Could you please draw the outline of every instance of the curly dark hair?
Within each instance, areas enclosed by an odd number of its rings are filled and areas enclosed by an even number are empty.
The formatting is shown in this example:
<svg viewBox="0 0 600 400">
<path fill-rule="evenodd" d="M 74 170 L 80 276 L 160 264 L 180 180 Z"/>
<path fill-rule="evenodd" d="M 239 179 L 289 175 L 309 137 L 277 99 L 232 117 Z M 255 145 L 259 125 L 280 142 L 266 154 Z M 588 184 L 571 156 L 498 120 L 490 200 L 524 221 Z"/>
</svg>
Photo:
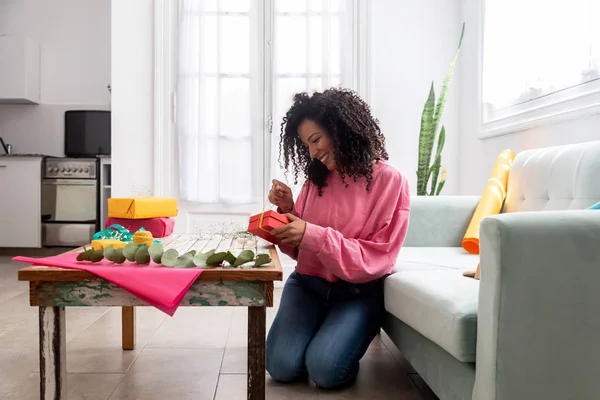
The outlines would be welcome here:
<svg viewBox="0 0 600 400">
<path fill-rule="evenodd" d="M 292 164 L 296 185 L 298 181 L 298 175 L 301 170 L 305 177 L 319 188 L 320 197 L 329 171 L 319 160 L 311 159 L 308 148 L 302 142 L 298 133 L 298 127 L 306 119 L 311 120 L 326 129 L 327 133 L 331 138 L 335 151 L 336 168 L 347 187 L 345 176 L 351 177 L 355 183 L 359 177 L 365 177 L 367 191 L 370 189 L 372 178 L 374 160 L 388 160 L 389 156 L 385 148 L 385 138 L 380 129 L 378 120 L 372 116 L 369 106 L 355 91 L 342 88 L 331 88 L 321 92 L 314 92 L 312 96 L 305 92 L 294 94 L 293 103 L 283 119 L 281 126 L 279 163 L 287 171 Z"/>
</svg>

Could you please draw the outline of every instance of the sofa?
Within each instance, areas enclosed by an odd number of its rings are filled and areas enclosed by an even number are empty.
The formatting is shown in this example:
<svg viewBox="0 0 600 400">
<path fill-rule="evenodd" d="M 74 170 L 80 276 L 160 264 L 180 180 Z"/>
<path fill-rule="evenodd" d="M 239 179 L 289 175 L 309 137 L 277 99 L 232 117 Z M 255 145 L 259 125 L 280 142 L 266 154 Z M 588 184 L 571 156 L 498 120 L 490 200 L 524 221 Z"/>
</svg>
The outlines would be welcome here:
<svg viewBox="0 0 600 400">
<path fill-rule="evenodd" d="M 394 272 L 385 280 L 384 291 L 386 314 L 383 330 L 410 364 L 441 400 L 535 400 L 600 399 L 600 212 L 584 209 L 600 201 L 600 141 L 522 151 L 516 155 L 509 174 L 505 199 L 501 213 L 484 217 L 480 224 L 480 255 L 468 254 L 460 244 L 480 199 L 476 196 L 460 196 L 412 197 L 409 231 Z M 463 276 L 464 270 L 475 270 L 480 261 L 481 265 L 481 280 Z"/>
</svg>

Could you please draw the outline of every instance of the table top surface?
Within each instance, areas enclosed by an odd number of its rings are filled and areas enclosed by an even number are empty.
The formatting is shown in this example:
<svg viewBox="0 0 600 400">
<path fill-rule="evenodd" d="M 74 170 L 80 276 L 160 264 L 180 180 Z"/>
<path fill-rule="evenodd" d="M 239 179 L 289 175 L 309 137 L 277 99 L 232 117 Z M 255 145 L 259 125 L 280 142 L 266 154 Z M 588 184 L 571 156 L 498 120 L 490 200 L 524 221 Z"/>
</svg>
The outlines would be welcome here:
<svg viewBox="0 0 600 400">
<path fill-rule="evenodd" d="M 230 249 L 250 249 L 256 252 L 269 252 L 272 261 L 268 264 L 257 268 L 237 268 L 217 267 L 204 269 L 197 280 L 218 281 L 282 281 L 282 270 L 278 254 L 275 246 L 261 239 L 254 243 L 249 243 L 234 237 L 205 239 L 196 234 L 174 234 L 160 239 L 165 249 L 175 248 L 181 255 L 190 250 L 205 252 L 211 249 L 218 251 L 226 251 Z M 66 268 L 38 266 L 28 266 L 19 270 L 18 275 L 18 281 L 67 281 L 96 280 L 101 278 L 89 272 L 81 270 Z M 68 251 L 71 252 L 79 252 L 82 248 Z"/>
</svg>

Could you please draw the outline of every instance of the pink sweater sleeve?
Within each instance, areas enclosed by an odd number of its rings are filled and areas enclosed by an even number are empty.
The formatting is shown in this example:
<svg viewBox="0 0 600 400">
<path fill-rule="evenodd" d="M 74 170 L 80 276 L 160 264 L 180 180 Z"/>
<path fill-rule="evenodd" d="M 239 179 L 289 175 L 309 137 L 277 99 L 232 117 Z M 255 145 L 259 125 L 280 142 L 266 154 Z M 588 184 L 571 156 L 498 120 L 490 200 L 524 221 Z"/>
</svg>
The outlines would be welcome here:
<svg viewBox="0 0 600 400">
<path fill-rule="evenodd" d="M 292 214 L 298 217 L 302 216 L 303 209 L 307 194 L 307 186 L 303 185 L 298 196 L 297 200 L 295 201 L 293 209 L 291 213 Z M 278 246 L 281 251 L 296 261 L 298 257 L 298 248 L 296 247 L 284 244 L 279 244 Z M 278 207 L 277 212 L 282 213 Z"/>
<path fill-rule="evenodd" d="M 346 238 L 338 231 L 330 227 L 324 227 L 310 223 L 306 223 L 306 230 L 302 241 L 300 245 L 300 249 L 314 252 L 323 265 L 335 275 L 344 280 L 354 283 L 365 283 L 383 276 L 395 263 L 407 233 L 409 223 L 410 203 L 410 197 L 406 181 L 402 180 L 396 185 L 390 184 L 382 190 L 366 223 L 365 227 L 370 233 L 367 239 Z"/>
</svg>

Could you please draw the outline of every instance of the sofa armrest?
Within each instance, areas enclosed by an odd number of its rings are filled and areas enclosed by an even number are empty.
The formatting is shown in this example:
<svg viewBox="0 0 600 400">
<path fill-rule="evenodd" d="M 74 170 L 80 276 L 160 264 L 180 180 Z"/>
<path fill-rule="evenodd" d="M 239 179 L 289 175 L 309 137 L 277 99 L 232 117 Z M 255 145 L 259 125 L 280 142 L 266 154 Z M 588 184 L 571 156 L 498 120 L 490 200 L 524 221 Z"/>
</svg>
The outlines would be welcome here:
<svg viewBox="0 0 600 400">
<path fill-rule="evenodd" d="M 462 240 L 479 201 L 480 196 L 411 196 L 411 206 L 410 221 L 406 239 L 404 243 L 404 247 L 456 247 L 462 245 Z"/>
<path fill-rule="evenodd" d="M 478 327 L 476 355 L 476 378 L 473 400 L 502 400 L 537 399 L 552 400 L 600 398 L 600 244 L 600 211 L 579 210 L 574 211 L 549 211 L 508 213 L 485 218 L 480 225 L 481 273 L 478 312 Z"/>
</svg>

